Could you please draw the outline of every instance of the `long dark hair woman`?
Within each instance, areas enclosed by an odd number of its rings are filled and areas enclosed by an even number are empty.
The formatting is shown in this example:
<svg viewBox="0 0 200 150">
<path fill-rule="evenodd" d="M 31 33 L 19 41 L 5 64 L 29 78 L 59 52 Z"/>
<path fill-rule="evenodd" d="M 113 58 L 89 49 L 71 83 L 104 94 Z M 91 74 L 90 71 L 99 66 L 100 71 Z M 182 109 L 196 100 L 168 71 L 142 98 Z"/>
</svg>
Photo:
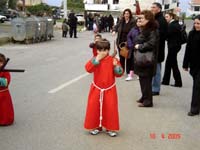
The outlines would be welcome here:
<svg viewBox="0 0 200 150">
<path fill-rule="evenodd" d="M 139 66 L 136 62 L 134 65 L 135 72 L 139 77 L 139 79 L 141 90 L 142 95 L 140 99 L 136 101 L 140 104 L 137 106 L 142 107 L 153 107 L 152 87 L 152 78 L 155 74 L 156 73 L 157 55 L 158 50 L 159 36 L 158 29 L 157 31 L 158 26 L 154 18 L 154 16 L 152 12 L 148 10 L 144 10 L 138 18 L 137 25 L 139 27 L 140 31 L 139 35 L 136 37 L 135 44 L 135 52 L 139 51 L 141 53 L 145 53 L 149 52 L 152 53 L 153 57 L 152 65 L 150 66 Z"/>
<path fill-rule="evenodd" d="M 135 21 L 132 16 L 132 13 L 130 9 L 126 9 L 123 11 L 123 15 L 121 19 L 117 25 L 115 27 L 113 33 L 114 36 L 116 31 L 117 33 L 117 37 L 116 42 L 119 52 L 120 55 L 120 50 L 119 45 L 123 42 L 127 42 L 127 36 L 129 32 L 132 28 L 133 27 L 135 26 Z M 133 59 L 128 58 L 127 61 L 126 60 L 123 56 L 119 55 L 120 59 L 120 62 L 124 70 L 125 70 L 125 61 L 126 61 L 126 73 L 129 74 L 132 69 L 131 66 L 132 68 L 131 61 Z"/>
<path fill-rule="evenodd" d="M 193 85 L 192 98 L 190 111 L 188 113 L 189 117 L 190 116 L 198 115 L 200 112 L 200 60 L 199 62 L 200 56 L 200 48 L 199 50 L 200 44 L 200 15 L 199 15 L 195 17 L 194 22 L 194 29 L 189 32 L 187 44 L 183 63 L 183 69 L 186 71 L 188 71 L 190 67 L 190 73 L 193 79 Z"/>
</svg>

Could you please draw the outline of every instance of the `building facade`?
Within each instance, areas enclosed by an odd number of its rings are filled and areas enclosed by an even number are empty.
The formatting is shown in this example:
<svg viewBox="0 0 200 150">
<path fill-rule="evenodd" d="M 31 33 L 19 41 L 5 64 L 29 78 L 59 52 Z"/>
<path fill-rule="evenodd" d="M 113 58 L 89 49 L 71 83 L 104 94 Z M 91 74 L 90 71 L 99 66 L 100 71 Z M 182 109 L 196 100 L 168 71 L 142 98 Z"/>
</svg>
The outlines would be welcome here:
<svg viewBox="0 0 200 150">
<path fill-rule="evenodd" d="M 190 0 L 189 5 L 188 11 L 187 11 L 189 16 L 192 15 L 196 15 L 200 14 L 200 0 Z"/>
<path fill-rule="evenodd" d="M 84 0 L 85 8 L 85 10 L 90 11 L 122 11 L 126 8 L 130 8 L 134 13 L 135 9 L 135 5 L 134 7 L 135 1 L 136 0 Z M 172 10 L 178 7 L 179 0 L 139 0 L 140 5 L 141 9 L 141 10 L 146 9 L 150 9 L 152 3 L 154 2 L 158 2 L 162 4 L 163 6 L 163 11 Z"/>
<path fill-rule="evenodd" d="M 42 0 L 17 0 L 21 2 L 19 3 L 23 3 L 24 1 L 25 5 L 26 6 L 31 6 L 35 5 L 40 4 L 44 1 Z"/>
</svg>

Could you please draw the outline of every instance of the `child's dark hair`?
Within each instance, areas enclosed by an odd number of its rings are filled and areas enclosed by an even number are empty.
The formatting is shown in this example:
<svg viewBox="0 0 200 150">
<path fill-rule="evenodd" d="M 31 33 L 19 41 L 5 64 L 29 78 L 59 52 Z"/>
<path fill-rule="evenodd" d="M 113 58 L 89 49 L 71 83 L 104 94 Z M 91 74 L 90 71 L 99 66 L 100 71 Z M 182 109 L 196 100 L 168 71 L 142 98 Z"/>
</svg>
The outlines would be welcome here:
<svg viewBox="0 0 200 150">
<path fill-rule="evenodd" d="M 95 38 L 97 37 L 102 38 L 102 35 L 101 34 L 97 34 L 96 33 Z"/>
<path fill-rule="evenodd" d="M 1 62 L 5 63 L 6 62 L 6 58 L 4 54 L 0 53 L 0 62 Z"/>
<path fill-rule="evenodd" d="M 98 51 L 103 51 L 110 50 L 110 43 L 107 39 L 103 39 L 101 40 L 96 42 L 96 47 Z"/>
</svg>

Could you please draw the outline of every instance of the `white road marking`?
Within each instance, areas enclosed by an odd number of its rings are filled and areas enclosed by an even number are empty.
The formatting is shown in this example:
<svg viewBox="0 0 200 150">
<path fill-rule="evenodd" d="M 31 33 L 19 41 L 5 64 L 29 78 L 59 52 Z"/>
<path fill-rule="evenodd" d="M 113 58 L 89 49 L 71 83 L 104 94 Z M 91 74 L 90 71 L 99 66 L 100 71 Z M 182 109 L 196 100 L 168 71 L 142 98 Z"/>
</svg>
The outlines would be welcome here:
<svg viewBox="0 0 200 150">
<path fill-rule="evenodd" d="M 85 73 L 85 74 L 79 76 L 63 84 L 62 84 L 56 88 L 52 89 L 53 90 L 48 91 L 48 93 L 53 94 L 59 91 L 72 84 L 87 76 L 89 75 L 89 73 Z"/>
</svg>

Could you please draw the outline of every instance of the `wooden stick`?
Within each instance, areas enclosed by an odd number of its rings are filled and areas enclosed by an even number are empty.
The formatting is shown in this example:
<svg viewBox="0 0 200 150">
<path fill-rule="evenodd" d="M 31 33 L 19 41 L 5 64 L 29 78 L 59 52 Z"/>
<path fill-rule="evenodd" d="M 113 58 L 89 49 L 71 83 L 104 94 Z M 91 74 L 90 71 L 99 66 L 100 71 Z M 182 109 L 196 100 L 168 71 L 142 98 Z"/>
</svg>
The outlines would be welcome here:
<svg viewBox="0 0 200 150">
<path fill-rule="evenodd" d="M 4 72 L 17 72 L 22 73 L 20 72 L 25 72 L 25 70 L 23 69 L 5 69 L 1 71 Z"/>
<path fill-rule="evenodd" d="M 3 71 L 5 67 L 10 59 L 8 57 L 5 62 L 1 68 L 0 67 L 0 72 L 2 72 L 2 69 Z"/>
</svg>

